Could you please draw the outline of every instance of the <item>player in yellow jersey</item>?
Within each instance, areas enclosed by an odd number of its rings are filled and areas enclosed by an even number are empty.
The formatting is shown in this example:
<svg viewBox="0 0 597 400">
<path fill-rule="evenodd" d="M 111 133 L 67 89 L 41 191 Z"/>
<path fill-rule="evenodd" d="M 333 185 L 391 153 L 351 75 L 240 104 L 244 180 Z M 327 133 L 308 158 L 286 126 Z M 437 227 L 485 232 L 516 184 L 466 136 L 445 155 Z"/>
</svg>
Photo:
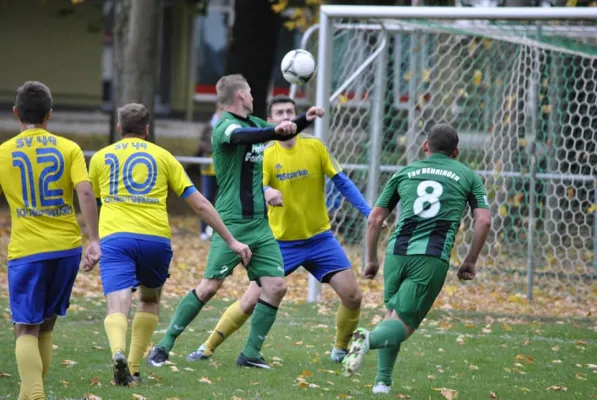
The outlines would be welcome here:
<svg viewBox="0 0 597 400">
<path fill-rule="evenodd" d="M 13 111 L 19 122 L 21 133 L 0 145 L 0 190 L 6 197 L 11 213 L 11 235 L 8 250 L 8 274 L 10 307 L 16 335 L 16 357 L 21 383 L 20 400 L 45 399 L 43 380 L 51 364 L 52 352 L 52 332 L 57 316 L 64 316 L 68 308 L 73 285 L 81 263 L 82 247 L 81 231 L 76 218 L 73 200 L 75 190 L 89 233 L 89 246 L 83 261 L 83 268 L 88 271 L 96 264 L 100 256 L 97 209 L 89 179 L 83 153 L 76 143 L 46 131 L 52 108 L 52 97 L 49 88 L 40 82 L 28 81 L 18 88 Z"/>
<path fill-rule="evenodd" d="M 320 282 L 330 284 L 341 299 L 336 318 L 336 339 L 331 355 L 332 361 L 341 362 L 347 353 L 348 342 L 359 320 L 362 295 L 349 261 L 340 244 L 332 233 L 325 198 L 326 175 L 341 192 L 366 217 L 370 214 L 370 208 L 357 188 L 343 172 L 341 168 L 322 141 L 309 135 L 300 135 L 284 142 L 272 141 L 264 151 L 263 180 L 266 201 L 270 206 L 268 214 L 272 230 L 282 252 L 285 274 L 288 275 L 302 265 Z M 210 357 L 218 346 L 247 320 L 258 301 L 261 290 L 256 283 L 251 282 L 250 287 L 243 297 L 228 308 L 207 341 L 186 358 L 191 361 Z M 275 96 L 268 107 L 268 122 L 276 124 L 296 118 L 296 103 L 287 96 Z"/>
<path fill-rule="evenodd" d="M 158 321 L 159 304 L 162 287 L 168 276 L 169 265 L 173 254 L 171 248 L 171 233 L 166 204 L 169 187 L 177 195 L 185 199 L 192 209 L 216 231 L 228 245 L 246 264 L 252 255 L 248 247 L 234 239 L 209 201 L 197 191 L 179 162 L 166 150 L 146 140 L 149 126 L 149 112 L 142 104 L 130 103 L 118 109 L 118 127 L 123 139 L 98 151 L 92 158 L 90 164 L 90 175 L 95 195 L 101 205 L 99 230 L 102 253 L 100 264 L 100 273 L 108 310 L 104 323 L 111 350 L 115 383 L 124 386 L 140 379 L 140 361 L 150 342 Z M 131 307 L 132 291 L 139 287 L 140 301 L 132 323 L 131 344 L 128 359 L 125 360 L 127 323 Z"/>
</svg>

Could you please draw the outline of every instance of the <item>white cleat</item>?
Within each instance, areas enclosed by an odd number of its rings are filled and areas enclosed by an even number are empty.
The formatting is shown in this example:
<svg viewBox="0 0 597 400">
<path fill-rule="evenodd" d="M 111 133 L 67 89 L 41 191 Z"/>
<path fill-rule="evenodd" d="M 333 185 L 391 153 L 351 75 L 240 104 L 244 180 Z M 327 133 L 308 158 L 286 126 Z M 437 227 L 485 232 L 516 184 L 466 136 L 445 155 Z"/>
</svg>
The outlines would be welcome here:
<svg viewBox="0 0 597 400">
<path fill-rule="evenodd" d="M 373 394 L 390 394 L 391 390 L 391 386 L 387 386 L 386 384 L 382 382 L 378 382 L 373 388 L 372 390 Z"/>
<path fill-rule="evenodd" d="M 368 352 L 370 347 L 369 340 L 370 332 L 364 328 L 357 328 L 353 334 L 353 340 L 349 352 L 343 361 L 344 367 L 343 376 L 349 377 L 355 374 L 359 369 L 364 357 Z"/>
</svg>

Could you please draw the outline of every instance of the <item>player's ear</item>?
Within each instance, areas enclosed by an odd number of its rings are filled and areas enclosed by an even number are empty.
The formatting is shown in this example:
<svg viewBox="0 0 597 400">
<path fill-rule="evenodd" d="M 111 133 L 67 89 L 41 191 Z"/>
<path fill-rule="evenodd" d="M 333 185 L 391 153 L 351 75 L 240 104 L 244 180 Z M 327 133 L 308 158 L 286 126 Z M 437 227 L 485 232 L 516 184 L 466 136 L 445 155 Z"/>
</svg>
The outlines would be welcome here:
<svg viewBox="0 0 597 400">
<path fill-rule="evenodd" d="M 121 126 L 120 123 L 117 123 L 116 128 L 117 132 L 121 133 L 122 134 L 121 130 Z"/>
<path fill-rule="evenodd" d="M 459 153 L 459 149 L 457 147 L 452 154 L 451 157 L 451 158 L 455 158 L 454 159 L 458 157 Z"/>
<path fill-rule="evenodd" d="M 13 106 L 13 114 L 19 121 L 20 119 L 17 108 L 16 106 Z"/>
<path fill-rule="evenodd" d="M 51 116 L 53 111 L 51 108 L 46 116 L 45 121 L 45 122 L 49 121 L 51 118 Z"/>
<path fill-rule="evenodd" d="M 149 125 L 148 123 L 145 127 L 144 134 L 146 138 L 148 137 L 149 133 Z"/>
<path fill-rule="evenodd" d="M 429 151 L 429 145 L 427 140 L 424 140 L 423 145 L 423 151 L 426 153 L 430 152 Z"/>
</svg>

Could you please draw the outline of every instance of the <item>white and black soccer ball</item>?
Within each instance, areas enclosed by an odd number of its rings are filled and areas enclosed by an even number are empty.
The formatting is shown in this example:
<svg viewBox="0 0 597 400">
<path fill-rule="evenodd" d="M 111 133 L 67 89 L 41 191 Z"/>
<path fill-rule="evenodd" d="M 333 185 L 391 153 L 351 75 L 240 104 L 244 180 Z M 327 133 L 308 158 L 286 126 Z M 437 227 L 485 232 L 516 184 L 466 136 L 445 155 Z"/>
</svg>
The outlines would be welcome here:
<svg viewBox="0 0 597 400">
<path fill-rule="evenodd" d="M 317 68 L 317 64 L 312 54 L 306 50 L 296 49 L 288 52 L 281 61 L 281 71 L 285 80 L 292 84 L 303 85 L 309 82 L 315 74 Z"/>
</svg>

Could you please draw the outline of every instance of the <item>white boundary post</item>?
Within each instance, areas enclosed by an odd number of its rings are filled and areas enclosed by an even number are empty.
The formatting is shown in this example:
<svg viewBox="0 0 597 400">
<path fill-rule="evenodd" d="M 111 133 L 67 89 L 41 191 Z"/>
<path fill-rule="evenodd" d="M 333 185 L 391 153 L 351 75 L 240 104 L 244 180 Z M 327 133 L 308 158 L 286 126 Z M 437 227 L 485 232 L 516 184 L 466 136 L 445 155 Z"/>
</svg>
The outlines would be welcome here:
<svg viewBox="0 0 597 400">
<path fill-rule="evenodd" d="M 315 121 L 315 136 L 326 142 L 330 123 L 329 108 L 330 101 L 329 96 L 331 89 L 331 77 L 333 45 L 332 25 L 330 20 L 323 11 L 320 16 L 319 31 L 318 56 L 318 69 L 316 85 L 316 105 L 327 111 L 324 117 Z M 308 290 L 308 303 L 318 302 L 321 292 L 321 284 L 311 275 L 309 275 Z"/>
</svg>

